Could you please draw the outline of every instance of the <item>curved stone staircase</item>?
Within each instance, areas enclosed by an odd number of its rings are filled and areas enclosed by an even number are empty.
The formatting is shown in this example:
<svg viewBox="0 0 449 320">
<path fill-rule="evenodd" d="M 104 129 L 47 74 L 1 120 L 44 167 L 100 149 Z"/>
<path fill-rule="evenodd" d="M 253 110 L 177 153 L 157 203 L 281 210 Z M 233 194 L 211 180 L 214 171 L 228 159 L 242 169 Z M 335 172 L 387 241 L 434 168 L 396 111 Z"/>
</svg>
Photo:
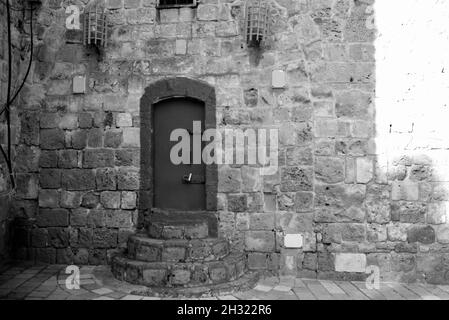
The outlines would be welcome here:
<svg viewBox="0 0 449 320">
<path fill-rule="evenodd" d="M 158 292 L 164 294 L 183 294 L 215 292 L 231 292 L 237 290 L 249 289 L 258 281 L 258 274 L 247 270 L 247 256 L 242 252 L 233 252 L 231 246 L 227 240 L 210 237 L 208 223 L 203 221 L 159 221 L 147 224 L 146 232 L 133 235 L 128 239 L 127 249 L 124 254 L 116 256 L 112 259 L 112 273 L 118 279 L 134 284 L 148 287 L 148 293 Z"/>
</svg>

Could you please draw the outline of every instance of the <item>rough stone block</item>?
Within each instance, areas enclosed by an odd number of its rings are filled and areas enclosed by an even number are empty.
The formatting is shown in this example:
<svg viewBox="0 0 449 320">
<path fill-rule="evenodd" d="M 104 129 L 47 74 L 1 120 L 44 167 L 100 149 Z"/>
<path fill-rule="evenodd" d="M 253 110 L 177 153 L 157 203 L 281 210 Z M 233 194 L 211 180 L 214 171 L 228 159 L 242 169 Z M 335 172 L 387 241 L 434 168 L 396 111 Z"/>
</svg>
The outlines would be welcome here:
<svg viewBox="0 0 449 320">
<path fill-rule="evenodd" d="M 58 161 L 58 167 L 61 168 L 67 169 L 76 168 L 78 167 L 78 152 L 75 150 L 62 150 L 59 152 Z"/>
<path fill-rule="evenodd" d="M 186 256 L 186 249 L 183 247 L 169 247 L 164 249 L 162 253 L 162 261 L 171 262 L 175 262 L 184 261 Z"/>
<path fill-rule="evenodd" d="M 248 268 L 251 270 L 266 270 L 267 268 L 267 255 L 264 253 L 249 253 L 248 256 Z"/>
<path fill-rule="evenodd" d="M 73 148 L 77 150 L 84 149 L 87 145 L 88 134 L 88 130 L 74 130 L 76 131 L 72 131 L 70 137 L 72 149 Z"/>
<path fill-rule="evenodd" d="M 122 143 L 122 137 L 123 135 L 121 130 L 108 130 L 105 132 L 104 141 L 104 147 L 109 148 L 118 148 Z"/>
<path fill-rule="evenodd" d="M 147 270 L 143 270 L 143 280 L 145 284 L 145 285 L 152 286 L 162 286 L 165 284 L 167 276 L 167 271 L 164 269 L 145 269 Z"/>
<path fill-rule="evenodd" d="M 218 181 L 218 191 L 224 193 L 233 192 L 237 192 L 241 191 L 242 183 L 242 179 L 240 170 L 226 167 L 220 167 L 218 174 L 219 174 Z"/>
<path fill-rule="evenodd" d="M 411 202 L 407 202 L 402 201 L 398 202 L 391 202 L 391 217 L 393 221 L 398 221 L 406 223 L 424 223 L 427 211 L 427 206 L 425 203 Z"/>
<path fill-rule="evenodd" d="M 110 167 L 114 166 L 114 151 L 109 149 L 95 149 L 91 150 L 87 150 L 83 152 L 83 168 L 93 168 Z"/>
<path fill-rule="evenodd" d="M 202 5 L 200 4 L 197 9 L 197 19 L 201 21 L 209 21 L 218 20 L 218 6 L 216 5 L 210 4 L 206 4 Z"/>
<path fill-rule="evenodd" d="M 62 208 L 66 208 L 71 209 L 77 208 L 81 206 L 82 193 L 78 192 L 65 191 L 61 191 L 61 197 L 60 204 Z"/>
<path fill-rule="evenodd" d="M 126 9 L 133 8 L 138 8 L 140 6 L 141 2 L 141 0 L 124 0 L 124 6 Z"/>
<path fill-rule="evenodd" d="M 408 181 L 396 181 L 392 183 L 392 200 L 397 200 L 418 201 L 419 199 L 419 185 L 416 183 Z"/>
<path fill-rule="evenodd" d="M 338 118 L 363 119 L 370 119 L 372 116 L 372 99 L 370 95 L 357 91 L 350 91 L 346 92 L 341 92 L 337 94 L 336 99 L 336 114 Z"/>
<path fill-rule="evenodd" d="M 121 128 L 122 127 L 132 127 L 133 123 L 131 114 L 127 113 L 118 113 L 116 117 L 116 123 L 117 127 Z"/>
<path fill-rule="evenodd" d="M 335 256 L 335 271 L 340 272 L 352 272 L 365 273 L 367 260 L 365 254 L 342 253 L 337 253 Z"/>
<path fill-rule="evenodd" d="M 95 189 L 95 175 L 92 170 L 76 169 L 70 170 L 63 170 L 62 175 L 62 187 L 70 191 L 76 191 L 91 190 Z"/>
<path fill-rule="evenodd" d="M 78 120 L 79 122 L 79 127 L 82 129 L 88 129 L 92 128 L 93 124 L 93 118 L 91 114 L 89 113 L 80 113 L 79 116 Z"/>
<path fill-rule="evenodd" d="M 58 190 L 51 190 L 41 189 L 39 192 L 39 207 L 44 208 L 55 208 L 59 207 L 59 196 L 60 194 Z"/>
<path fill-rule="evenodd" d="M 275 215 L 272 213 L 252 213 L 250 214 L 249 215 L 249 228 L 252 230 L 267 230 L 272 231 L 275 227 Z"/>
<path fill-rule="evenodd" d="M 89 192 L 84 195 L 82 199 L 82 207 L 87 208 L 93 209 L 98 207 L 100 202 L 99 196 L 95 193 L 93 192 Z"/>
<path fill-rule="evenodd" d="M 105 224 L 107 227 L 114 228 L 129 228 L 133 227 L 133 223 L 132 220 L 133 216 L 133 212 L 131 211 L 119 210 L 108 210 L 104 212 L 104 216 Z"/>
<path fill-rule="evenodd" d="M 357 182 L 360 183 L 364 184 L 368 183 L 373 179 L 374 167 L 373 160 L 368 158 L 357 158 L 356 161 L 356 170 Z"/>
<path fill-rule="evenodd" d="M 64 227 L 68 226 L 69 220 L 69 214 L 67 210 L 63 209 L 40 209 L 37 218 L 36 222 L 39 227 Z"/>
<path fill-rule="evenodd" d="M 427 223 L 435 225 L 445 224 L 447 221 L 448 214 L 449 210 L 449 203 L 447 202 L 433 202 L 428 205 Z"/>
<path fill-rule="evenodd" d="M 79 227 L 86 226 L 89 212 L 88 209 L 81 208 L 78 208 L 71 210 L 70 217 L 70 226 L 75 227 Z"/>
<path fill-rule="evenodd" d="M 190 281 L 191 273 L 189 270 L 179 269 L 175 269 L 171 271 L 171 273 L 170 282 L 174 285 L 184 285 L 188 283 Z"/>
<path fill-rule="evenodd" d="M 91 148 L 100 148 L 102 147 L 103 139 L 103 130 L 101 129 L 97 129 L 93 128 L 95 129 L 86 130 L 87 140 L 87 146 Z"/>
<path fill-rule="evenodd" d="M 345 163 L 343 159 L 339 158 L 317 157 L 315 167 L 315 178 L 319 181 L 332 184 L 338 183 L 344 181 L 344 169 Z"/>
<path fill-rule="evenodd" d="M 72 130 L 77 128 L 78 126 L 78 115 L 76 114 L 66 114 L 59 119 L 58 127 L 61 129 L 65 129 Z"/>
<path fill-rule="evenodd" d="M 123 139 L 122 146 L 125 147 L 140 147 L 140 128 L 123 128 Z"/>
<path fill-rule="evenodd" d="M 407 232 L 407 241 L 410 243 L 420 242 L 420 243 L 428 245 L 434 243 L 436 239 L 435 229 L 433 227 L 429 226 L 412 226 Z"/>
<path fill-rule="evenodd" d="M 275 236 L 274 232 L 270 231 L 248 231 L 245 235 L 245 244 L 246 250 L 250 251 L 265 252 L 273 252 L 275 249 Z"/>
<path fill-rule="evenodd" d="M 124 209 L 135 209 L 136 207 L 137 194 L 134 192 L 123 191 L 121 195 L 121 208 Z"/>
<path fill-rule="evenodd" d="M 65 134 L 63 130 L 57 129 L 42 129 L 40 132 L 40 145 L 41 149 L 53 150 L 58 149 L 63 149 L 65 146 Z"/>
<path fill-rule="evenodd" d="M 116 150 L 115 155 L 115 162 L 116 166 L 139 166 L 140 162 L 140 150 L 128 150 L 124 149 L 126 150 Z"/>
<path fill-rule="evenodd" d="M 95 248 L 111 248 L 116 247 L 118 238 L 118 234 L 117 230 L 105 228 L 97 228 L 93 230 L 93 244 Z"/>
<path fill-rule="evenodd" d="M 56 189 L 60 187 L 61 185 L 61 170 L 53 169 L 42 169 L 39 175 L 39 183 L 41 188 L 50 189 Z"/>
<path fill-rule="evenodd" d="M 64 228 L 48 228 L 49 239 L 50 245 L 56 248 L 65 248 L 69 246 L 69 234 L 68 229 Z"/>
<path fill-rule="evenodd" d="M 140 8 L 136 9 L 130 9 L 125 11 L 125 16 L 127 21 L 130 25 L 145 24 L 150 24 L 154 23 L 156 16 L 156 9 L 154 8 Z"/>
<path fill-rule="evenodd" d="M 313 173 L 311 168 L 290 167 L 286 167 L 281 169 L 281 191 L 287 192 L 306 191 L 312 191 L 313 185 Z"/>
<path fill-rule="evenodd" d="M 101 193 L 100 197 L 100 201 L 104 208 L 109 209 L 118 209 L 120 208 L 121 194 L 120 192 L 109 191 L 105 191 Z"/>
<path fill-rule="evenodd" d="M 140 182 L 139 171 L 138 169 L 128 168 L 122 168 L 118 170 L 117 175 L 117 184 L 118 190 L 128 191 L 137 190 L 139 189 Z"/>
<path fill-rule="evenodd" d="M 243 212 L 247 210 L 248 206 L 248 201 L 247 196 L 248 195 L 244 194 L 239 195 L 232 194 L 228 195 L 228 210 L 234 212 Z"/>
<path fill-rule="evenodd" d="M 117 181 L 117 177 L 115 169 L 111 168 L 106 168 L 102 169 L 97 169 L 96 174 L 96 189 L 100 191 L 107 190 L 114 190 L 116 189 Z"/>
<path fill-rule="evenodd" d="M 39 162 L 39 166 L 42 168 L 55 168 L 57 167 L 58 159 L 58 152 L 56 151 L 42 151 L 40 154 Z"/>
</svg>

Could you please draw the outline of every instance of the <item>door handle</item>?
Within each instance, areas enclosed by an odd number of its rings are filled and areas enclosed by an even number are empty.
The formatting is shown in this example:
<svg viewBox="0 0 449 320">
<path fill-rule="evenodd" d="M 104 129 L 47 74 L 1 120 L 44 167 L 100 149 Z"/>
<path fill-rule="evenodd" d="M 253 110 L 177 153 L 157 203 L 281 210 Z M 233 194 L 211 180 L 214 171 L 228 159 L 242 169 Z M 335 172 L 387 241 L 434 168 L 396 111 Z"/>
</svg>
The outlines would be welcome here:
<svg viewBox="0 0 449 320">
<path fill-rule="evenodd" d="M 182 178 L 183 183 L 186 184 L 205 184 L 205 178 L 201 175 L 194 175 L 191 173 L 187 174 L 189 175 L 184 175 Z"/>
<path fill-rule="evenodd" d="M 187 174 L 189 175 L 184 175 L 183 177 L 183 181 L 186 183 L 191 183 L 192 177 L 192 173 Z"/>
</svg>

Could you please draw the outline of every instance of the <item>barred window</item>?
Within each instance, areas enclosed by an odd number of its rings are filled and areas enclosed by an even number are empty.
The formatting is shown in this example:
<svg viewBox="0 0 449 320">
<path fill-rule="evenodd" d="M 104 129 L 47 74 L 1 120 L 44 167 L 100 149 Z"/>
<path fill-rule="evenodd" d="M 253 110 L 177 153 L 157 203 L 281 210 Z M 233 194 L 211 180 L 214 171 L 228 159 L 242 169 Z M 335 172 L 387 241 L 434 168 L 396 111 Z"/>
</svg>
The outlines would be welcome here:
<svg viewBox="0 0 449 320">
<path fill-rule="evenodd" d="M 196 4 L 196 0 L 159 0 L 158 3 L 158 8 L 169 8 L 187 6 L 195 6 Z"/>
</svg>

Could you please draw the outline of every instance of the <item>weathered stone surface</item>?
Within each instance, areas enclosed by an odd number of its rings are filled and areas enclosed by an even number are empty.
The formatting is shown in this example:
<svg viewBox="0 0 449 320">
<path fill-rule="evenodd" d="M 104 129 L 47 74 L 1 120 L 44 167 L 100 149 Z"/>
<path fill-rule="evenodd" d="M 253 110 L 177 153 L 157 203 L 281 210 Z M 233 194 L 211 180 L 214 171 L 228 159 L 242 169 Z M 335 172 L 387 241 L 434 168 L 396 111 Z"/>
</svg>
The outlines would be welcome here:
<svg viewBox="0 0 449 320">
<path fill-rule="evenodd" d="M 245 243 L 246 249 L 250 251 L 267 252 L 272 252 L 275 247 L 275 234 L 271 231 L 248 231 L 245 236 Z"/>
<path fill-rule="evenodd" d="M 58 167 L 68 169 L 73 168 L 77 168 L 78 166 L 78 152 L 74 150 L 62 150 L 59 152 L 58 163 Z"/>
<path fill-rule="evenodd" d="M 407 202 L 402 201 L 400 202 L 392 202 L 391 207 L 391 217 L 393 221 L 400 221 L 406 223 L 425 223 L 425 219 L 427 211 L 427 205 L 423 203 Z"/>
<path fill-rule="evenodd" d="M 365 184 L 370 182 L 373 178 L 374 168 L 374 164 L 372 159 L 366 158 L 357 158 L 356 163 L 356 170 L 357 182 Z"/>
<path fill-rule="evenodd" d="M 345 164 L 343 159 L 339 158 L 333 158 L 317 157 L 315 167 L 315 178 L 320 181 L 326 183 L 332 184 L 342 182 L 344 181 L 344 170 Z"/>
<path fill-rule="evenodd" d="M 121 192 L 115 191 L 105 191 L 101 193 L 100 197 L 100 201 L 104 208 L 109 209 L 118 209 L 120 208 L 121 198 Z"/>
<path fill-rule="evenodd" d="M 57 129 L 46 129 L 40 131 L 40 147 L 43 149 L 53 150 L 56 149 L 63 149 L 65 146 L 65 134 L 63 130 Z"/>
<path fill-rule="evenodd" d="M 410 243 L 419 242 L 423 244 L 431 244 L 435 242 L 436 238 L 435 230 L 430 226 L 413 226 L 408 230 L 407 235 L 407 241 Z"/>
<path fill-rule="evenodd" d="M 230 211 L 237 212 L 241 212 L 245 211 L 248 207 L 248 202 L 246 194 L 239 195 L 231 194 L 229 195 L 228 196 L 228 210 Z"/>
<path fill-rule="evenodd" d="M 50 189 L 56 189 L 60 187 L 61 185 L 61 170 L 49 169 L 42 169 L 39 175 L 39 181 L 40 187 Z"/>
<path fill-rule="evenodd" d="M 86 168 L 112 167 L 114 164 L 114 152 L 113 150 L 105 149 L 96 149 L 92 150 L 87 150 L 83 152 L 83 167 Z"/>
<path fill-rule="evenodd" d="M 107 190 L 115 190 L 116 188 L 117 180 L 116 173 L 115 169 L 111 168 L 106 168 L 102 169 L 97 169 L 96 172 L 96 189 L 100 191 Z"/>
<path fill-rule="evenodd" d="M 124 209 L 134 209 L 136 208 L 137 194 L 134 192 L 123 191 L 121 195 L 121 208 Z"/>
<path fill-rule="evenodd" d="M 43 189 L 39 191 L 39 207 L 46 208 L 55 208 L 59 207 L 59 195 L 60 195 L 59 191 L 55 190 L 47 190 Z"/>
<path fill-rule="evenodd" d="M 68 226 L 69 220 L 69 214 L 67 210 L 63 209 L 40 209 L 37 217 L 37 221 L 36 222 L 39 227 L 64 227 Z"/>
<path fill-rule="evenodd" d="M 419 185 L 416 183 L 408 181 L 405 181 L 401 182 L 393 182 L 392 187 L 392 200 L 397 200 L 418 201 L 419 199 Z"/>
<path fill-rule="evenodd" d="M 286 192 L 305 191 L 311 191 L 313 186 L 312 170 L 311 168 L 289 167 L 281 168 L 281 190 Z"/>
<path fill-rule="evenodd" d="M 117 171 L 117 186 L 118 190 L 123 190 L 128 191 L 137 190 L 139 189 L 140 181 L 139 172 L 137 169 L 129 168 L 122 168 Z"/>
<path fill-rule="evenodd" d="M 337 253 L 335 257 L 335 271 L 340 272 L 354 272 L 365 273 L 367 262 L 366 255 L 362 254 L 344 253 Z"/>
<path fill-rule="evenodd" d="M 61 179 L 63 188 L 70 191 L 76 191 L 91 190 L 95 189 L 95 175 L 92 170 L 82 169 L 74 169 L 72 170 L 63 170 Z"/>
<path fill-rule="evenodd" d="M 238 192 L 241 190 L 242 184 L 242 179 L 240 170 L 231 168 L 229 168 L 223 167 L 219 169 L 218 176 L 218 191 L 227 193 L 230 192 Z"/>
</svg>

